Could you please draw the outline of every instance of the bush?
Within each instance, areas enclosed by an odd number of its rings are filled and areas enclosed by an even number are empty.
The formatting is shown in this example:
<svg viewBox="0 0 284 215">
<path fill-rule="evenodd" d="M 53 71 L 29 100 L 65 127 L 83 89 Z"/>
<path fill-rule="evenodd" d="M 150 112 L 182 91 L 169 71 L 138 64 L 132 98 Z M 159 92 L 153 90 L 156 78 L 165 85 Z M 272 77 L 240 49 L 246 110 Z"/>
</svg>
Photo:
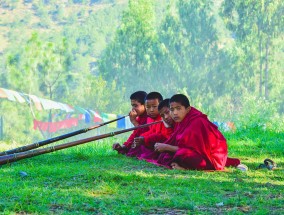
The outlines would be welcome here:
<svg viewBox="0 0 284 215">
<path fill-rule="evenodd" d="M 276 107 L 273 104 L 262 98 L 257 98 L 256 96 L 250 95 L 244 95 L 240 100 L 239 108 L 236 109 L 235 115 L 235 119 L 237 128 L 243 129 L 252 128 L 259 128 L 263 129 L 266 127 L 266 123 L 270 121 L 276 111 Z"/>
<path fill-rule="evenodd" d="M 228 96 L 221 97 L 215 100 L 214 104 L 211 105 L 205 112 L 212 121 L 222 122 L 224 123 L 229 122 L 233 122 L 237 130 L 269 130 L 279 132 L 284 131 L 284 115 L 279 114 L 277 111 L 277 106 L 276 102 L 266 100 L 263 98 L 259 98 L 253 95 L 247 93 L 241 97 L 237 98 L 232 98 Z"/>
</svg>

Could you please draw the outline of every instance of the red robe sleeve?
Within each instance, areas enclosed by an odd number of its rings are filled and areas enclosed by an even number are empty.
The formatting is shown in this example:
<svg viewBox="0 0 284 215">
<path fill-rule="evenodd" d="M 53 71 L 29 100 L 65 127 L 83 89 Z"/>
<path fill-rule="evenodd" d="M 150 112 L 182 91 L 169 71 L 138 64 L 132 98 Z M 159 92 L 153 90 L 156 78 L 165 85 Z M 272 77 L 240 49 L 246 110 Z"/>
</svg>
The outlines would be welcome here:
<svg viewBox="0 0 284 215">
<path fill-rule="evenodd" d="M 166 128 L 163 123 L 159 123 L 152 126 L 148 132 L 142 134 L 141 136 L 144 137 L 144 145 L 149 148 L 153 148 L 155 143 L 160 142 L 164 142 L 169 138 L 173 131 L 173 128 Z"/>
<path fill-rule="evenodd" d="M 123 144 L 124 145 L 128 148 L 130 148 L 132 144 L 135 137 L 137 137 L 146 132 L 149 130 L 149 127 L 144 127 L 146 128 L 141 128 L 133 131 L 129 137 Z M 136 119 L 139 124 L 139 125 L 143 125 L 147 123 L 149 123 L 148 120 L 148 118 L 146 112 L 142 115 L 137 117 L 137 119 Z"/>
</svg>

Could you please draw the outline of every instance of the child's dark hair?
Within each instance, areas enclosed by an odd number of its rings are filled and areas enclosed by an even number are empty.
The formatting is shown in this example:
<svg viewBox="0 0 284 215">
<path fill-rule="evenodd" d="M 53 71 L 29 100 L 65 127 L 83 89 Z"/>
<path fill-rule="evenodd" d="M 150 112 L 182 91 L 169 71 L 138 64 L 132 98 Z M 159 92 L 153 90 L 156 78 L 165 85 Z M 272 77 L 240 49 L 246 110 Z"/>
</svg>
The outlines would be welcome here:
<svg viewBox="0 0 284 215">
<path fill-rule="evenodd" d="M 181 94 L 177 94 L 173 95 L 170 99 L 169 103 L 170 103 L 174 102 L 179 103 L 186 108 L 190 106 L 189 100 L 188 99 L 185 95 Z"/>
<path fill-rule="evenodd" d="M 145 98 L 145 100 L 156 99 L 158 99 L 159 103 L 163 100 L 163 98 L 161 94 L 157 92 L 152 92 L 148 93 L 148 94 Z"/>
<path fill-rule="evenodd" d="M 144 91 L 138 91 L 134 92 L 133 94 L 131 94 L 130 98 L 131 100 L 135 100 L 142 104 L 145 104 L 145 99 L 147 95 L 148 94 Z"/>
<path fill-rule="evenodd" d="M 158 108 L 159 112 L 162 108 L 167 107 L 169 108 L 169 103 L 170 99 L 168 98 L 166 99 L 165 99 L 159 103 Z"/>
</svg>

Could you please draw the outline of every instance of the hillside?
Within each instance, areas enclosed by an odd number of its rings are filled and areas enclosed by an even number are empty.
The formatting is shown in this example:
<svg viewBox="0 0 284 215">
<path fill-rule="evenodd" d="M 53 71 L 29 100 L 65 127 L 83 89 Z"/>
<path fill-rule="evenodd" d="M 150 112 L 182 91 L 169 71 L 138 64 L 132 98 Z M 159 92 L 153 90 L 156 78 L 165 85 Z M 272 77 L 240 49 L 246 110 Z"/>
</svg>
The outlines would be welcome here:
<svg viewBox="0 0 284 215">
<path fill-rule="evenodd" d="M 122 11 L 127 5 L 127 0 L 106 1 L 90 1 L 95 3 L 92 3 L 87 4 L 81 3 L 69 3 L 69 1 L 60 1 L 60 3 L 53 1 L 43 1 L 46 3 L 41 3 L 41 1 L 29 1 L 25 0 L 23 1 L 3 1 L 0 5 L 0 52 L 4 52 L 8 48 L 17 44 L 19 44 L 28 39 L 34 31 L 50 36 L 60 34 L 68 27 L 73 26 L 73 27 L 82 25 L 89 18 L 96 15 L 100 16 L 102 20 L 110 20 L 115 19 L 114 23 L 110 21 L 107 27 L 113 27 L 112 30 L 115 30 L 115 26 Z"/>
</svg>

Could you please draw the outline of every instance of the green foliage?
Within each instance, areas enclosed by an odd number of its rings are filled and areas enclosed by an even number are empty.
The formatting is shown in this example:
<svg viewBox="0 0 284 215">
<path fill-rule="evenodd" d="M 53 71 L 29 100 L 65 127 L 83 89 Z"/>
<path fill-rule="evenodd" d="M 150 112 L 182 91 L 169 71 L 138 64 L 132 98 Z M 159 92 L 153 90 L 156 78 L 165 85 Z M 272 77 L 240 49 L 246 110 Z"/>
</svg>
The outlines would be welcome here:
<svg viewBox="0 0 284 215">
<path fill-rule="evenodd" d="M 129 3 L 129 8 L 123 13 L 121 25 L 117 31 L 114 41 L 110 43 L 100 61 L 99 68 L 102 75 L 108 80 L 112 77 L 117 83 L 118 87 L 127 86 L 127 94 L 131 94 L 133 91 L 138 90 L 139 86 L 143 86 L 147 89 L 151 83 L 151 79 L 153 76 L 150 69 L 155 59 L 156 34 L 154 27 L 154 16 L 152 3 L 148 0 L 131 0 Z"/>
<path fill-rule="evenodd" d="M 216 28 L 216 20 L 212 11 L 213 1 L 178 1 L 177 6 L 180 22 L 182 26 L 181 30 L 183 33 L 183 42 L 180 48 L 185 50 L 184 53 L 184 60 L 183 64 L 187 66 L 180 71 L 184 72 L 180 74 L 183 79 L 177 81 L 176 85 L 187 86 L 193 98 L 197 96 L 195 95 L 204 96 L 211 93 L 215 96 L 222 91 L 220 85 L 223 83 L 218 83 L 220 76 L 222 76 L 222 71 L 216 68 L 219 64 L 222 51 L 218 50 L 218 40 Z M 210 97 L 207 102 L 210 102 Z M 174 56 L 177 58 L 180 56 Z"/>
<path fill-rule="evenodd" d="M 232 99 L 229 95 L 221 98 L 215 101 L 214 105 L 207 109 L 203 110 L 208 114 L 212 121 L 227 122 L 234 122 L 237 132 L 244 132 L 247 130 L 252 130 L 256 132 L 264 130 L 268 131 L 283 132 L 283 124 L 284 122 L 283 115 L 280 115 L 277 111 L 278 104 L 274 102 L 269 101 L 263 98 L 259 98 L 254 95 L 248 93 L 244 93 L 241 98 L 236 99 Z"/>
<path fill-rule="evenodd" d="M 4 129 L 3 130 L 4 135 L 4 139 L 12 143 L 10 147 L 14 147 L 16 143 L 17 144 L 27 144 L 32 142 L 39 138 L 40 138 L 40 134 L 36 132 L 33 132 L 33 115 L 31 111 L 28 106 L 28 105 L 21 104 L 17 102 L 4 101 L 0 101 L 1 106 L 0 111 L 3 118 Z"/>
<path fill-rule="evenodd" d="M 20 89 L 26 92 L 37 92 L 39 91 L 44 95 L 49 98 L 53 98 L 54 90 L 59 88 L 62 92 L 64 89 L 58 87 L 62 85 L 60 83 L 64 82 L 67 75 L 67 60 L 66 45 L 64 41 L 60 43 L 55 44 L 52 42 L 46 42 L 39 38 L 38 34 L 33 34 L 29 41 L 28 40 L 25 47 L 17 53 L 8 56 L 7 73 L 7 81 L 10 87 L 14 89 Z M 24 81 L 25 85 L 22 85 Z"/>
<path fill-rule="evenodd" d="M 184 30 L 178 16 L 174 14 L 171 8 L 167 8 L 167 13 L 164 20 L 163 20 L 159 29 L 159 41 L 160 43 L 159 48 L 159 52 L 157 55 L 157 62 L 154 66 L 154 68 L 159 75 L 156 77 L 157 83 L 163 83 L 160 87 L 161 91 L 169 93 L 169 91 L 173 92 L 178 90 L 178 86 L 183 85 L 182 83 L 187 82 L 186 78 L 188 74 L 191 69 L 191 65 L 187 63 L 187 52 L 188 42 L 184 36 Z M 172 75 L 175 73 L 177 75 Z"/>
<path fill-rule="evenodd" d="M 258 98 L 255 96 L 248 94 L 244 95 L 243 95 L 242 99 L 238 101 L 239 104 L 235 106 L 240 108 L 235 108 L 235 112 L 237 112 L 238 113 L 234 115 L 238 118 L 234 120 L 236 122 L 237 128 L 241 130 L 250 128 L 253 129 L 269 129 L 266 124 L 271 124 L 277 112 L 276 104 L 268 101 L 263 98 Z"/>
<path fill-rule="evenodd" d="M 77 98 L 75 104 L 86 108 L 88 107 L 92 109 L 97 111 L 106 112 L 107 109 L 111 113 L 122 114 L 127 112 L 129 108 L 129 103 L 125 103 L 125 98 L 120 95 L 126 90 L 122 88 L 120 91 L 116 91 L 117 87 L 115 81 L 108 83 L 101 77 L 94 77 L 91 75 L 89 75 L 89 78 L 85 79 L 82 89 L 80 94 L 76 94 Z"/>
<path fill-rule="evenodd" d="M 14 55 L 10 55 L 7 60 L 7 76 L 4 76 L 8 86 L 26 93 L 34 94 L 40 97 L 47 98 L 70 104 L 103 112 L 108 112 L 119 114 L 125 114 L 129 107 L 129 104 L 125 102 L 125 98 L 122 95 L 125 89 L 121 87 L 120 91 L 116 91 L 117 87 L 115 82 L 111 82 L 107 83 L 101 76 L 95 76 L 90 73 L 87 60 L 83 65 L 82 63 L 86 58 L 81 59 L 80 54 L 76 60 L 71 62 L 70 48 L 65 39 L 59 42 L 44 41 L 39 38 L 38 34 L 33 34 L 31 38 L 27 43 L 25 48 Z M 24 125 L 18 124 L 19 135 L 13 135 L 14 130 L 5 130 L 5 139 L 18 139 L 24 142 L 22 135 L 27 135 L 35 138 L 39 137 L 31 130 L 33 118 L 27 116 L 29 109 L 27 105 L 25 108 L 21 107 L 16 107 L 13 109 L 6 108 L 1 111 L 2 114 L 14 112 L 16 115 L 25 110 L 27 114 L 23 114 L 19 121 L 25 123 Z M 51 112 L 44 111 L 45 113 L 32 115 L 38 119 L 42 119 L 46 121 L 51 121 Z M 5 120 L 5 126 L 8 128 L 14 127 L 14 121 L 9 120 Z M 73 71 L 72 67 L 77 70 L 70 74 L 69 70 Z M 64 102 L 61 97 L 66 97 Z M 28 122 L 30 126 L 25 126 Z"/>
<path fill-rule="evenodd" d="M 158 91 L 165 97 L 169 97 L 178 92 L 184 93 L 189 96 L 192 105 L 199 108 L 217 121 L 235 121 L 239 128 L 258 127 L 260 122 L 264 122 L 267 129 L 281 130 L 284 108 L 283 65 L 283 1 L 257 0 L 236 1 L 228 0 L 221 1 L 183 0 L 138 0 L 64 1 L 47 0 L 43 1 L 1 1 L 0 50 L 0 82 L 3 87 L 75 105 L 111 113 L 127 114 L 129 107 L 129 95 L 137 90 Z M 34 115 L 40 119 L 47 119 L 48 113 L 38 113 Z M 261 113 L 261 108 L 272 109 L 276 114 Z M 30 116 L 23 117 L 21 125 L 30 123 Z M 24 114 L 21 106 L 15 112 Z M 10 114 L 7 107 L 2 115 Z M 9 133 L 7 137 L 13 140 L 13 134 Z M 13 124 L 6 121 L 9 127 Z"/>
<path fill-rule="evenodd" d="M 277 48 L 272 43 L 276 40 L 283 40 L 284 27 L 283 29 L 284 21 L 283 17 L 284 3 L 280 0 L 275 1 L 267 0 L 260 1 L 254 0 L 238 1 L 228 0 L 224 0 L 221 14 L 224 19 L 226 25 L 232 32 L 235 36 L 238 46 L 242 48 L 245 54 L 243 68 L 239 65 L 239 69 L 244 70 L 243 74 L 246 74 L 246 79 L 258 78 L 258 85 L 255 83 L 255 88 L 252 92 L 253 94 L 258 90 L 260 98 L 264 94 L 266 99 L 271 98 L 270 94 L 271 86 L 275 83 L 270 81 L 275 69 L 272 65 L 274 64 L 276 58 L 272 58 L 273 54 Z"/>
</svg>

